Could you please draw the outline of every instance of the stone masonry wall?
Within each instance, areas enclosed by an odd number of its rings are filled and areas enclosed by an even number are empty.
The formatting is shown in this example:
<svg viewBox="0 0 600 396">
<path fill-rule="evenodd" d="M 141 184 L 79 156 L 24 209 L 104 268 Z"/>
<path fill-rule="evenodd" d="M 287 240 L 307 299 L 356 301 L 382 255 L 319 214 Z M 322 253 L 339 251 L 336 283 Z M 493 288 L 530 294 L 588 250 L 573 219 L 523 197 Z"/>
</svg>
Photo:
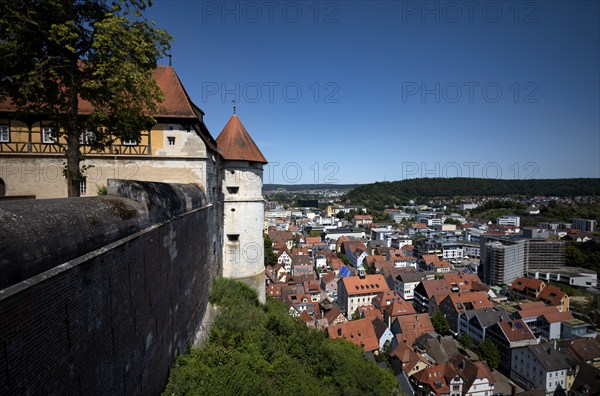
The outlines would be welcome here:
<svg viewBox="0 0 600 396">
<path fill-rule="evenodd" d="M 220 251 L 214 248 L 211 236 L 205 230 L 212 229 L 213 207 L 199 205 L 174 216 L 168 216 L 169 208 L 163 208 L 166 214 L 161 221 L 155 215 L 157 201 L 145 190 L 148 185 L 136 185 L 132 190 L 122 183 L 117 187 L 122 195 L 131 194 L 152 210 L 145 218 L 154 219 L 148 227 L 0 291 L 0 395 L 61 394 L 153 395 L 162 392 L 167 380 L 168 372 L 178 352 L 182 352 L 197 339 L 201 321 L 205 312 L 212 278 L 219 273 Z"/>
</svg>

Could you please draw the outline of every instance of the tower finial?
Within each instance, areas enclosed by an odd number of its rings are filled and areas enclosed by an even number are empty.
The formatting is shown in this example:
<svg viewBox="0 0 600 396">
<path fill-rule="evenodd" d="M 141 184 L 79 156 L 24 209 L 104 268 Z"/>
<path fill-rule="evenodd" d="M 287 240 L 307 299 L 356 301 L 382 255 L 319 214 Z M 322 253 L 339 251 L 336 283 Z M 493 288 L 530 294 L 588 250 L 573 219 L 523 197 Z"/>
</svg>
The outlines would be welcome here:
<svg viewBox="0 0 600 396">
<path fill-rule="evenodd" d="M 172 54 L 169 54 L 167 55 L 169 59 L 169 66 L 172 66 Z"/>
<path fill-rule="evenodd" d="M 235 116 L 236 112 L 236 105 L 237 103 L 235 99 L 233 101 L 232 99 L 233 107 L 233 113 Z"/>
</svg>

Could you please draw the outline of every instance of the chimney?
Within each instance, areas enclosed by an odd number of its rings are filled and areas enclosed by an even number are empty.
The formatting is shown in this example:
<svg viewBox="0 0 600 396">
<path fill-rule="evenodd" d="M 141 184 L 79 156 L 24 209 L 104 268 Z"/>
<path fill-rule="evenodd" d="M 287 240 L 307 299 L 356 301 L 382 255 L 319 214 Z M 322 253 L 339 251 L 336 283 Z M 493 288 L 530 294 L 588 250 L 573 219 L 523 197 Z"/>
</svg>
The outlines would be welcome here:
<svg viewBox="0 0 600 396">
<path fill-rule="evenodd" d="M 515 396 L 516 394 L 516 388 L 515 384 L 511 382 L 510 384 L 511 388 L 511 396 Z"/>
</svg>

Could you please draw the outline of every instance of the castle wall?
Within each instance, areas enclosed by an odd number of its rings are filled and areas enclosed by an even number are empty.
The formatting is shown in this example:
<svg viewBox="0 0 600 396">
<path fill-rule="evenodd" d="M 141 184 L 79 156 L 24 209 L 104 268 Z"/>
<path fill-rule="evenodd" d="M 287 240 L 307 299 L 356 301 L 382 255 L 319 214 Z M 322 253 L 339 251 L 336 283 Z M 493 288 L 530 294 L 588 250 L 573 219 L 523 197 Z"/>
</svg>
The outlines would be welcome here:
<svg viewBox="0 0 600 396">
<path fill-rule="evenodd" d="M 68 205 L 47 219 L 32 219 L 42 224 L 43 231 L 54 234 L 46 240 L 42 234 L 35 243 L 52 251 L 52 238 L 69 240 L 70 233 L 81 231 L 56 226 L 56 219 L 69 218 L 88 223 L 88 208 L 97 208 L 96 216 L 109 216 L 111 227 L 132 226 L 112 216 L 130 218 L 135 211 L 143 228 L 138 231 L 0 291 L 0 395 L 40 394 L 160 394 L 166 384 L 169 369 L 178 352 L 182 352 L 198 338 L 199 326 L 206 308 L 212 278 L 220 272 L 221 250 L 216 248 L 220 235 L 206 231 L 220 228 L 213 220 L 221 216 L 218 209 L 207 203 L 200 189 L 195 193 L 188 187 L 182 189 L 156 183 L 136 183 L 118 182 L 109 186 L 111 192 L 136 199 L 122 199 L 123 205 L 118 211 L 105 209 L 98 202 L 112 197 L 88 198 L 89 204 L 79 209 Z M 35 217 L 43 206 L 59 202 L 79 201 L 83 199 L 19 201 L 19 211 L 10 208 L 11 202 L 0 203 L 0 217 L 26 219 L 28 211 Z M 34 243 L 27 240 L 7 240 L 8 231 L 0 234 L 0 245 Z M 27 205 L 37 205 L 35 210 L 27 211 Z"/>
</svg>

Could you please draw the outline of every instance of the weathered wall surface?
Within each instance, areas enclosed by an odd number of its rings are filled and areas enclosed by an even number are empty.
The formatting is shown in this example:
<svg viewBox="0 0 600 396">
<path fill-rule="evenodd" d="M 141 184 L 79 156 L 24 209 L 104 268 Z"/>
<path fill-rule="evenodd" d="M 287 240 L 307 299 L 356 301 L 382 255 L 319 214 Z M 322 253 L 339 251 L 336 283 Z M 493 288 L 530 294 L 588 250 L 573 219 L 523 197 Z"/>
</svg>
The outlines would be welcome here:
<svg viewBox="0 0 600 396">
<path fill-rule="evenodd" d="M 183 351 L 195 340 L 206 306 L 211 280 L 220 270 L 220 249 L 215 249 L 215 237 L 206 231 L 214 228 L 215 208 L 195 198 L 192 191 L 179 192 L 167 200 L 155 199 L 164 186 L 157 183 L 118 183 L 108 188 L 120 194 L 136 198 L 138 202 L 125 199 L 133 206 L 141 206 L 140 212 L 148 221 L 148 227 L 0 291 L 0 395 L 45 394 L 159 394 L 164 388 L 170 368 L 178 351 Z M 59 228 L 52 231 L 59 234 L 64 231 Z M 179 206 L 177 199 L 185 200 Z"/>
<path fill-rule="evenodd" d="M 213 161 L 200 158 L 172 158 L 156 156 L 152 157 L 112 157 L 108 156 L 102 157 L 90 155 L 81 165 L 91 166 L 86 172 L 87 179 L 86 192 L 81 196 L 96 196 L 98 187 L 107 185 L 107 179 L 130 179 L 170 183 L 188 183 L 207 187 L 208 182 L 207 177 L 211 177 L 210 168 L 215 166 Z M 5 196 L 15 196 L 32 195 L 38 198 L 63 198 L 67 196 L 66 180 L 63 175 L 64 156 L 15 156 L 0 156 L 0 177 L 5 183 Z"/>
</svg>

